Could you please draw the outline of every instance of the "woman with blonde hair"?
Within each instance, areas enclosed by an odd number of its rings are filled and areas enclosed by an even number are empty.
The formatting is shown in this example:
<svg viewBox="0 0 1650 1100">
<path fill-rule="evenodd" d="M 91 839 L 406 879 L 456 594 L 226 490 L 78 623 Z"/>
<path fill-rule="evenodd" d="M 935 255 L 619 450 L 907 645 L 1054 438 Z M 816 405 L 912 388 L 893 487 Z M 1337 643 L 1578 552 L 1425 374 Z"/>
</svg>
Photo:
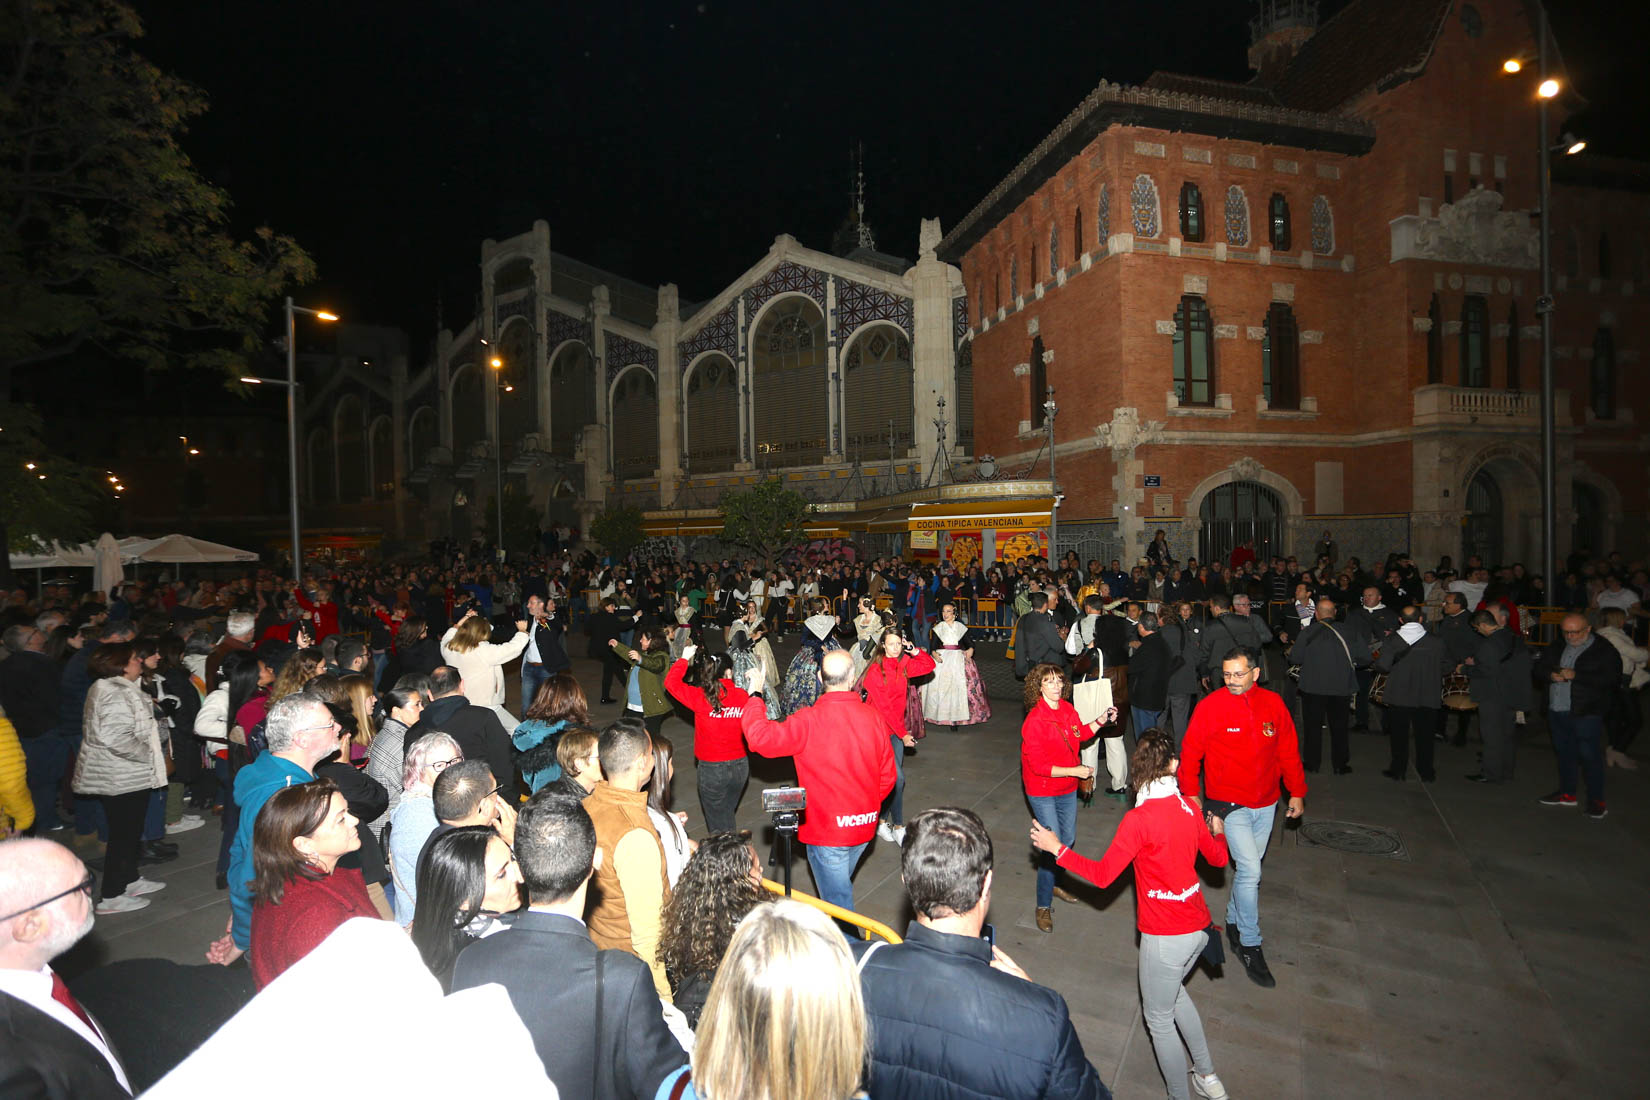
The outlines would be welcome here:
<svg viewBox="0 0 1650 1100">
<path fill-rule="evenodd" d="M 458 669 L 464 682 L 465 694 L 471 704 L 491 708 L 498 714 L 506 730 L 514 730 L 520 722 L 504 708 L 506 686 L 502 666 L 516 659 L 525 651 L 530 637 L 526 619 L 515 622 L 517 633 L 510 641 L 500 644 L 490 642 L 491 624 L 471 608 L 459 622 L 444 633 L 440 645 L 441 655 L 447 663 Z"/>
<path fill-rule="evenodd" d="M 740 922 L 718 969 L 697 1027 L 690 1065 L 665 1079 L 657 1095 L 685 1100 L 842 1100 L 865 1095 L 859 1089 L 867 1049 L 868 1029 L 857 971 L 843 936 L 822 912 L 790 899 L 754 907 Z"/>
<path fill-rule="evenodd" d="M 314 660 L 306 656 L 304 651 L 300 651 L 287 659 L 281 666 L 268 693 L 268 702 L 272 705 L 284 698 L 301 690 L 318 674 Z"/>
</svg>

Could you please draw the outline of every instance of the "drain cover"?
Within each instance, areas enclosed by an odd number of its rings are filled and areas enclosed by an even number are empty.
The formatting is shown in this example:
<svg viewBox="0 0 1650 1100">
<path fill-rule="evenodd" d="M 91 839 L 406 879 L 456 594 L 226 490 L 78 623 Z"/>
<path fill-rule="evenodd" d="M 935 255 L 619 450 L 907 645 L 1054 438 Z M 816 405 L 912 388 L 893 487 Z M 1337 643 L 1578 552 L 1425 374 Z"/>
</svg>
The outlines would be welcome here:
<svg viewBox="0 0 1650 1100">
<path fill-rule="evenodd" d="M 1384 827 L 1337 821 L 1312 821 L 1303 824 L 1297 833 L 1299 845 L 1325 848 L 1353 854 L 1378 856 L 1408 861 L 1409 856 L 1400 837 L 1395 830 Z"/>
</svg>

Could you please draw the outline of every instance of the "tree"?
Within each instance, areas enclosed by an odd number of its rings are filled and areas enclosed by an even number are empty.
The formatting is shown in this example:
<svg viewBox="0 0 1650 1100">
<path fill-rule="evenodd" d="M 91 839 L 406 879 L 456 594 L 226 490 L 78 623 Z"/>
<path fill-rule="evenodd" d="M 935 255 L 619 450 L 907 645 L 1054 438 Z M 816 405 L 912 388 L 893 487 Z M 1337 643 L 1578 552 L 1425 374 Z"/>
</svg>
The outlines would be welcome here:
<svg viewBox="0 0 1650 1100">
<path fill-rule="evenodd" d="M 313 262 L 293 240 L 260 227 L 250 240 L 237 240 L 228 232 L 229 197 L 201 177 L 178 143 L 188 121 L 208 109 L 203 93 L 154 66 L 131 49 L 143 30 L 135 11 L 116 0 L 16 0 L 0 10 L 0 245 L 0 400 L 9 394 L 12 371 L 57 361 L 91 348 L 153 369 L 178 363 L 244 374 L 276 297 L 290 285 L 313 278 Z"/>
<path fill-rule="evenodd" d="M 506 483 L 503 487 L 503 533 L 506 547 L 532 548 L 538 524 L 538 512 L 534 509 L 530 496 L 513 483 Z M 493 496 L 487 502 L 485 520 L 485 531 L 491 536 L 496 536 L 498 529 L 498 496 Z"/>
<path fill-rule="evenodd" d="M 9 551 L 40 551 L 54 541 L 73 545 L 96 537 L 100 512 L 111 503 L 112 490 L 98 471 L 49 454 L 40 417 L 26 406 L 0 401 L 0 586 L 10 586 Z"/>
<path fill-rule="evenodd" d="M 813 507 L 799 492 L 786 489 L 778 478 L 771 478 L 746 491 L 728 493 L 720 502 L 724 517 L 723 540 L 760 554 L 766 566 L 777 553 L 804 539 L 807 520 Z"/>
<path fill-rule="evenodd" d="M 593 519 L 589 536 L 615 558 L 622 558 L 643 542 L 646 537 L 642 528 L 643 514 L 638 508 L 622 507 L 609 508 Z"/>
</svg>

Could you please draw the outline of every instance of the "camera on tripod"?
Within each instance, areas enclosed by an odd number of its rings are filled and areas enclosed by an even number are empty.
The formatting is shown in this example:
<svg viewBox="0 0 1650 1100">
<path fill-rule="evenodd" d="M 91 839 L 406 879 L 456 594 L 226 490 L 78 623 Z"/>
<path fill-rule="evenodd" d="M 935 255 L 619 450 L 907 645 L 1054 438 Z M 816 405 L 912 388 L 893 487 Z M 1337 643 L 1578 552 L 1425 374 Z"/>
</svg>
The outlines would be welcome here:
<svg viewBox="0 0 1650 1100">
<path fill-rule="evenodd" d="M 785 895 L 789 896 L 791 889 L 791 864 L 792 842 L 799 829 L 801 814 L 807 803 L 807 790 L 801 787 L 784 787 L 762 790 L 762 808 L 772 817 L 775 829 L 774 841 L 769 853 L 768 866 L 781 866 Z"/>
</svg>

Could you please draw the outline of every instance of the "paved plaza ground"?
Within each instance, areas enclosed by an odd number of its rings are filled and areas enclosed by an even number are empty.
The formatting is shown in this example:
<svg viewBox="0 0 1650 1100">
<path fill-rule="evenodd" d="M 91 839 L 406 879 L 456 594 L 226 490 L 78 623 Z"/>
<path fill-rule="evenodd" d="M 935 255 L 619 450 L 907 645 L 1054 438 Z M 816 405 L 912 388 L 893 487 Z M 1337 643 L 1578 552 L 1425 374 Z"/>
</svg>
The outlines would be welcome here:
<svg viewBox="0 0 1650 1100">
<path fill-rule="evenodd" d="M 1641 1034 L 1649 999 L 1646 937 L 1635 930 L 1650 907 L 1650 868 L 1644 831 L 1647 773 L 1609 772 L 1609 817 L 1601 822 L 1535 801 L 1555 786 L 1553 756 L 1538 718 L 1525 728 L 1516 782 L 1502 788 L 1464 782 L 1475 767 L 1475 748 L 1439 746 L 1438 783 L 1396 783 L 1379 774 L 1387 761 L 1384 736 L 1355 733 L 1351 776 L 1314 775 L 1304 823 L 1345 822 L 1391 830 L 1401 847 L 1396 856 L 1350 853 L 1310 843 L 1297 828 L 1276 828 L 1261 885 L 1262 930 L 1277 988 L 1258 989 L 1232 959 L 1219 978 L 1200 967 L 1188 982 L 1204 1020 L 1217 1070 L 1234 1098 L 1623 1097 L 1644 1095 Z M 1120 1099 L 1164 1094 L 1137 1000 L 1133 885 L 1128 875 L 1105 892 L 1078 884 L 1079 904 L 1056 903 L 1054 934 L 1040 934 L 1033 921 L 1033 870 L 1018 769 L 1019 690 L 996 643 L 978 650 L 995 711 L 991 722 L 956 733 L 934 728 L 907 766 L 906 813 L 941 804 L 968 806 L 984 818 L 996 846 L 995 924 L 999 944 L 1033 977 L 1065 994 L 1089 1058 Z M 181 859 L 145 872 L 169 884 L 146 911 L 102 920 L 70 964 L 149 956 L 194 963 L 228 920 L 227 897 L 212 884 L 219 831 L 216 821 L 179 837 Z M 898 848 L 877 841 L 856 875 L 859 910 L 902 929 L 909 918 L 899 880 Z M 788 761 L 756 761 L 739 820 L 762 842 L 771 834 L 756 791 L 790 778 Z M 699 833 L 690 726 L 672 719 L 663 728 L 677 749 L 676 799 Z M 1077 850 L 1099 856 L 1123 810 L 1103 797 L 1079 813 Z M 1222 924 L 1230 873 L 1204 868 L 1205 896 Z M 579 658 L 574 667 L 592 700 L 598 697 L 596 663 Z M 813 890 L 804 860 L 794 871 L 797 888 Z M 597 708 L 594 719 L 615 717 L 618 707 Z"/>
</svg>

